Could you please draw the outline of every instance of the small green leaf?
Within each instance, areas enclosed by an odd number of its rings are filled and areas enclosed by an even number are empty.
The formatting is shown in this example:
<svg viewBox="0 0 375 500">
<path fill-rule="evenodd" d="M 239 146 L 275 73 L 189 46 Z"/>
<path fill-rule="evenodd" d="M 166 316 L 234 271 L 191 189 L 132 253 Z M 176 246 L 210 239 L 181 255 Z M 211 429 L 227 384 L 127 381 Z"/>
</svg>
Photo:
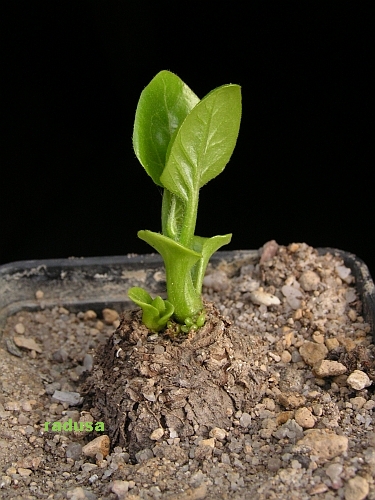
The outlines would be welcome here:
<svg viewBox="0 0 375 500">
<path fill-rule="evenodd" d="M 130 299 L 134 302 L 139 305 L 142 304 L 152 304 L 152 299 L 150 295 L 143 289 L 139 287 L 133 287 L 128 290 L 128 295 Z"/>
<path fill-rule="evenodd" d="M 155 299 L 152 300 L 152 306 L 156 308 L 160 314 L 164 313 L 165 309 L 166 309 L 165 305 L 165 301 L 159 296 L 156 296 Z"/>
<path fill-rule="evenodd" d="M 160 71 L 143 91 L 138 102 L 135 119 L 133 137 L 133 146 L 138 159 L 157 185 L 162 186 L 160 180 L 165 164 L 167 150 L 172 137 L 193 107 L 198 103 L 199 99 L 179 77 L 168 71 Z"/>
<path fill-rule="evenodd" d="M 241 115 L 241 91 L 239 86 L 230 84 L 219 87 L 211 92 L 198 103 L 185 118 L 167 152 L 167 162 L 160 179 L 162 185 L 187 203 L 192 198 L 196 198 L 199 188 L 222 172 L 230 158 L 235 146 L 239 130 Z"/>
<path fill-rule="evenodd" d="M 172 315 L 174 311 L 174 306 L 168 301 L 164 301 L 159 295 L 152 300 L 151 296 L 143 289 L 139 287 L 133 287 L 128 290 L 128 297 L 142 309 L 142 321 L 145 325 L 148 328 L 152 331 L 158 332 L 164 327 L 165 327 L 169 319 Z"/>
</svg>

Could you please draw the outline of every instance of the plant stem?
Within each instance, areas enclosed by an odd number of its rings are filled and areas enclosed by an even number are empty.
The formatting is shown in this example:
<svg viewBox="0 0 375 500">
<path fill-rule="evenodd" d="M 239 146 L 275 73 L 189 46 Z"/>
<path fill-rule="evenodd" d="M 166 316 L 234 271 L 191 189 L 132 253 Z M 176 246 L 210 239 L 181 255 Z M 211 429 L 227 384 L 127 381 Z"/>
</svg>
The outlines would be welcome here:
<svg viewBox="0 0 375 500">
<path fill-rule="evenodd" d="M 181 259 L 176 259 L 172 266 L 168 266 L 166 269 L 166 273 L 168 300 L 174 305 L 174 316 L 180 323 L 184 323 L 187 317 L 191 317 L 198 313 L 203 309 L 203 305 L 201 295 L 196 292 L 191 275 L 191 267 Z"/>
<path fill-rule="evenodd" d="M 191 191 L 189 199 L 186 205 L 185 210 L 183 221 L 179 238 L 179 243 L 184 246 L 188 248 L 192 248 L 192 246 L 195 230 L 196 225 L 197 215 L 199 196 L 199 189 Z"/>
</svg>

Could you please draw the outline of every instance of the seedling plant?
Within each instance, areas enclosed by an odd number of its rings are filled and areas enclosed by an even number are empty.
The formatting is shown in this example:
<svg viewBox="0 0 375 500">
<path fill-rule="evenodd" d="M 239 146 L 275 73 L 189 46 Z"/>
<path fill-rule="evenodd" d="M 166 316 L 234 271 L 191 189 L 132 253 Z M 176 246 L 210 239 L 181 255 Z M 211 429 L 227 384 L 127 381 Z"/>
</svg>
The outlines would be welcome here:
<svg viewBox="0 0 375 500">
<path fill-rule="evenodd" d="M 241 90 L 238 85 L 230 84 L 216 88 L 200 100 L 190 88 L 176 75 L 168 71 L 160 71 L 142 92 L 137 106 L 133 136 L 133 146 L 138 159 L 155 184 L 163 188 L 163 195 L 161 219 L 162 233 L 146 230 L 138 231 L 138 237 L 152 246 L 163 257 L 166 273 L 167 301 L 158 296 L 153 299 L 143 288 L 133 287 L 128 292 L 129 297 L 143 309 L 142 321 L 151 331 L 158 332 L 166 326 L 172 318 L 179 324 L 184 332 L 200 327 L 206 322 L 201 293 L 203 280 L 210 256 L 222 246 L 230 242 L 232 234 L 220 235 L 208 238 L 195 235 L 199 195 L 200 188 L 223 171 L 231 156 L 237 140 L 241 116 Z"/>
</svg>

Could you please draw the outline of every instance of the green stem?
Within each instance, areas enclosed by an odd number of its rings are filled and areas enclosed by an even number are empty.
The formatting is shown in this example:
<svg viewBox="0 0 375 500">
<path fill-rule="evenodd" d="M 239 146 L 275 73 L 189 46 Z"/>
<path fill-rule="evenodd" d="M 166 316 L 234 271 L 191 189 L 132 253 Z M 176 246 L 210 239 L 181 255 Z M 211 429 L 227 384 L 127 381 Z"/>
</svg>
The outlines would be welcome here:
<svg viewBox="0 0 375 500">
<path fill-rule="evenodd" d="M 200 312 L 203 308 L 201 294 L 196 292 L 191 275 L 191 270 L 182 259 L 178 259 L 170 266 L 166 266 L 166 274 L 168 299 L 174 306 L 174 316 L 178 322 L 183 323 L 187 317 L 191 317 Z"/>
<path fill-rule="evenodd" d="M 163 190 L 162 209 L 162 234 L 169 237 L 169 238 L 176 239 L 177 236 L 173 228 L 172 219 L 174 218 L 172 213 L 172 197 L 174 196 L 171 192 L 166 189 Z"/>
<path fill-rule="evenodd" d="M 158 251 L 162 256 L 164 261 L 166 272 L 167 289 L 168 301 L 172 303 L 174 307 L 174 315 L 178 322 L 184 323 L 186 317 L 190 317 L 198 313 L 202 310 L 203 306 L 201 294 L 196 292 L 191 271 L 195 264 L 202 258 L 201 254 L 181 245 L 164 235 L 146 230 L 138 231 L 139 238 L 145 241 Z"/>
<path fill-rule="evenodd" d="M 197 215 L 199 196 L 199 189 L 191 191 L 189 199 L 186 205 L 185 210 L 182 226 L 178 242 L 185 247 L 192 248 L 193 241 L 195 230 L 196 225 Z"/>
</svg>

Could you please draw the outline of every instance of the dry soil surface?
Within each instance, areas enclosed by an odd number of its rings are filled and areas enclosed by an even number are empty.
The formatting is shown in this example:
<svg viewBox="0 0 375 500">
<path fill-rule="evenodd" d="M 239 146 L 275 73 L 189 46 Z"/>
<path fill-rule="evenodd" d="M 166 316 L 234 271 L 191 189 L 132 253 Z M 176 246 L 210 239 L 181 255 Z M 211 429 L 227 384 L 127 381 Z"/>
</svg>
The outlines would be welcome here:
<svg viewBox="0 0 375 500">
<path fill-rule="evenodd" d="M 75 314 L 61 307 L 35 313 L 21 312 L 9 318 L 0 346 L 0 499 L 29 499 L 174 499 L 178 500 L 219 499 L 343 499 L 350 500 L 375 499 L 374 362 L 375 353 L 369 326 L 364 320 L 353 277 L 340 259 L 331 255 L 319 256 L 315 250 L 305 244 L 293 244 L 288 247 L 279 247 L 272 241 L 261 248 L 256 261 L 224 262 L 208 269 L 204 284 L 204 299 L 214 303 L 222 315 L 246 336 L 257 336 L 262 348 L 258 349 L 256 359 L 246 360 L 257 372 L 262 371 L 266 383 L 259 401 L 245 411 L 228 412 L 226 426 L 194 428 L 190 435 L 179 435 L 178 430 L 162 422 L 150 428 L 150 445 L 131 456 L 127 447 L 112 446 L 106 431 L 84 407 L 81 394 L 82 379 L 92 371 L 95 349 L 102 349 L 119 324 L 117 312 L 105 309 L 101 316 L 90 310 Z M 152 337 L 145 341 L 149 346 L 154 341 Z M 97 430 L 91 434 L 89 422 Z"/>
</svg>

